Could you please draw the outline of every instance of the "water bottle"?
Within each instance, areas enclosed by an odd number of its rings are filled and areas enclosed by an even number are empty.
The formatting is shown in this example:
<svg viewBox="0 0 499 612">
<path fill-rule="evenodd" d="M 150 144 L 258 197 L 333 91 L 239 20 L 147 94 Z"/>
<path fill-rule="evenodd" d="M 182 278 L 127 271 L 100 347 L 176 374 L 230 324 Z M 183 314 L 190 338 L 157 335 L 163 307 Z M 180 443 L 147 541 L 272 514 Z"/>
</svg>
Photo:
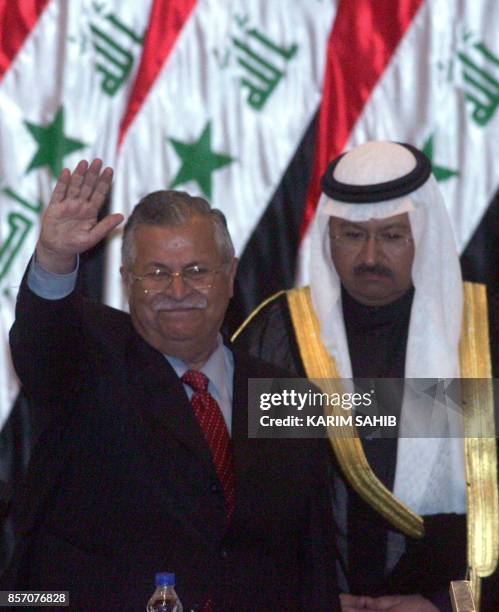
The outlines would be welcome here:
<svg viewBox="0 0 499 612">
<path fill-rule="evenodd" d="M 173 573 L 162 572 L 155 575 L 155 582 L 156 588 L 147 605 L 146 612 L 183 612 L 183 607 L 174 589 L 175 583 L 175 574 Z"/>
</svg>

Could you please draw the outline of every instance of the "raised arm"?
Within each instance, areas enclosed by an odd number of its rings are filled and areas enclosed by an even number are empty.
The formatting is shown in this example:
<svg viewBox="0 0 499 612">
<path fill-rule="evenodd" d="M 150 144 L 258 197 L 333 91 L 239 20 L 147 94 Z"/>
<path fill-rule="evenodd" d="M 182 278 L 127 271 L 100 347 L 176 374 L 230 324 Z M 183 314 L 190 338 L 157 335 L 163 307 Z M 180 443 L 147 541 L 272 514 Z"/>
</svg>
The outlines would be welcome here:
<svg viewBox="0 0 499 612">
<path fill-rule="evenodd" d="M 55 410 L 61 405 L 61 398 L 76 385 L 86 385 L 85 374 L 88 362 L 83 356 L 88 339 L 82 325 L 84 308 L 81 299 L 73 293 L 64 299 L 46 299 L 30 288 L 27 275 L 21 286 L 16 306 L 16 319 L 10 334 L 13 363 L 26 394 L 36 400 L 48 400 Z M 122 221 L 123 216 L 119 214 L 110 215 L 98 222 L 97 217 L 110 189 L 113 173 L 111 168 L 102 169 L 102 160 L 94 160 L 90 165 L 85 161 L 81 161 L 73 172 L 66 169 L 62 171 L 42 220 L 42 225 L 36 249 L 37 263 L 50 273 L 65 274 L 75 270 L 76 255 L 89 249 L 97 243 Z"/>
<path fill-rule="evenodd" d="M 80 161 L 73 172 L 66 168 L 61 172 L 43 217 L 40 235 L 36 248 L 37 261 L 43 268 L 51 272 L 62 274 L 71 272 L 75 267 L 76 255 L 85 252 L 94 246 L 123 221 L 123 214 L 110 214 L 98 222 L 98 214 L 108 195 L 112 183 L 113 171 L 110 167 L 102 169 L 102 161 L 96 158 L 90 165 L 84 160 Z"/>
</svg>

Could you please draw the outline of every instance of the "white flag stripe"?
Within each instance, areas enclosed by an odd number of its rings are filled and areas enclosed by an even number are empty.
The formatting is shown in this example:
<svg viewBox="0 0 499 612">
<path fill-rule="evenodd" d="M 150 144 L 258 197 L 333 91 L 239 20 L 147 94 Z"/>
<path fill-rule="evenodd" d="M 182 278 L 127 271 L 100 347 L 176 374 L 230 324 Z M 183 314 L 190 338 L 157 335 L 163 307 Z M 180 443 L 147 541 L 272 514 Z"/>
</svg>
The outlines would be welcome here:
<svg viewBox="0 0 499 612">
<path fill-rule="evenodd" d="M 499 22 L 499 5 L 494 3 L 448 0 L 437 0 L 425 4 L 418 14 L 352 132 L 349 147 L 374 139 L 390 139 L 409 142 L 421 147 L 433 136 L 433 165 L 460 173 L 439 183 L 451 216 L 459 251 L 463 251 L 487 208 L 499 185 L 499 165 L 497 161 L 497 143 L 499 139 Z M 473 106 L 465 97 L 465 92 L 472 91 L 464 80 L 464 71 L 469 70 L 458 55 L 463 54 L 497 81 L 495 108 L 489 121 L 482 126 L 473 119 Z M 497 65 L 473 45 L 482 44 L 496 57 Z"/>
<path fill-rule="evenodd" d="M 150 0 L 140 3 L 109 0 L 96 3 L 85 0 L 52 0 L 44 11 L 0 83 L 0 226 L 0 341 L 2 346 L 0 368 L 0 427 L 7 418 L 18 391 L 18 384 L 10 363 L 7 333 L 13 322 L 15 297 L 26 264 L 34 249 L 42 207 L 47 204 L 55 179 L 46 159 L 29 169 L 41 146 L 28 127 L 28 123 L 43 128 L 52 124 L 59 111 L 63 109 L 62 133 L 65 137 L 81 143 L 81 148 L 64 156 L 60 161 L 61 165 L 73 167 L 80 158 L 102 157 L 106 164 L 115 165 L 118 132 L 140 57 L 141 45 L 140 39 L 147 25 Z"/>
<path fill-rule="evenodd" d="M 230 157 L 233 161 L 212 173 L 212 193 L 207 195 L 212 204 L 225 212 L 237 251 L 241 253 L 249 237 L 277 186 L 320 102 L 326 46 L 334 15 L 332 4 L 296 2 L 292 11 L 288 0 L 233 2 L 229 10 L 220 11 L 220 4 L 209 0 L 200 0 L 146 101 L 126 136 L 118 162 L 112 210 L 129 213 L 141 196 L 148 192 L 169 187 L 183 164 L 170 139 L 184 143 L 197 142 L 207 126 L 211 125 L 211 151 Z M 116 239 L 110 250 L 106 300 L 113 305 L 124 308 L 125 302 L 116 273 L 119 263 L 119 245 Z M 194 194 L 204 195 L 201 186 L 193 179 L 177 186 Z M 253 90 L 241 83 L 241 78 L 252 82 Z M 252 94 L 253 105 L 247 101 Z"/>
<path fill-rule="evenodd" d="M 432 139 L 432 163 L 453 223 L 458 251 L 462 253 L 499 187 L 499 165 L 497 161 L 497 145 L 499 134 L 499 3 L 450 0 L 435 0 L 424 4 L 407 31 L 352 131 L 345 150 L 369 140 L 391 140 L 408 142 L 422 148 Z M 308 233 L 302 243 L 296 280 L 298 286 L 309 282 L 310 246 Z M 485 105 L 472 104 L 465 94 L 472 95 Z M 482 111 L 480 124 L 473 116 L 477 108 Z M 470 83 L 470 77 L 479 84 Z"/>
</svg>

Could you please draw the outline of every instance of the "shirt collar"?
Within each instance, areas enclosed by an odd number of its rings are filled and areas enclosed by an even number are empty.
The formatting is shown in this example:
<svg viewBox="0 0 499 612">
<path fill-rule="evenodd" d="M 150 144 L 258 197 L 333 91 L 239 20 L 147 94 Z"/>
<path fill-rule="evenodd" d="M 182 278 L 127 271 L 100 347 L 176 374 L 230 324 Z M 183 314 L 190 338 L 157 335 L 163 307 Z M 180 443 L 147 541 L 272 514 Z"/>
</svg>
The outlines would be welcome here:
<svg viewBox="0 0 499 612">
<path fill-rule="evenodd" d="M 228 374 L 226 365 L 227 359 L 225 352 L 226 350 L 223 343 L 222 336 L 219 334 L 217 338 L 217 346 L 203 366 L 199 370 L 207 376 L 210 382 L 215 388 L 215 389 L 221 396 L 227 386 Z M 177 357 L 165 354 L 165 357 L 175 371 L 180 379 L 189 368 L 184 361 Z"/>
</svg>

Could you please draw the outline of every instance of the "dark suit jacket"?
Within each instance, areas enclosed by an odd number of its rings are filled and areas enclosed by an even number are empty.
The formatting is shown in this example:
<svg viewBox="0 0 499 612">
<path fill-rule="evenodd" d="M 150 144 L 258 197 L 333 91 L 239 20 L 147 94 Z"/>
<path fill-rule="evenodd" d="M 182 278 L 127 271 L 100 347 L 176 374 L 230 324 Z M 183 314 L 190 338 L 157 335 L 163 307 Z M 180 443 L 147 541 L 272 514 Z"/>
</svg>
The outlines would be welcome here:
<svg viewBox="0 0 499 612">
<path fill-rule="evenodd" d="M 164 357 L 137 335 L 127 314 L 83 299 L 76 294 L 54 302 L 37 297 L 22 283 L 11 340 L 14 363 L 26 393 L 37 402 L 45 418 L 43 433 L 34 449 L 27 480 L 19 487 L 14 505 L 16 531 L 19 541 L 12 566 L 4 578 L 4 587 L 47 590 L 69 590 L 71 609 L 143 609 L 152 591 L 155 571 L 175 571 L 178 591 L 186 609 L 213 597 L 216 610 L 307 610 L 335 610 L 338 605 L 334 579 L 333 534 L 322 440 L 253 440 L 247 438 L 247 378 L 282 376 L 282 371 L 236 352 L 232 432 L 236 477 L 236 508 L 231 525 L 226 525 L 224 500 L 209 451 L 181 383 Z"/>
</svg>

